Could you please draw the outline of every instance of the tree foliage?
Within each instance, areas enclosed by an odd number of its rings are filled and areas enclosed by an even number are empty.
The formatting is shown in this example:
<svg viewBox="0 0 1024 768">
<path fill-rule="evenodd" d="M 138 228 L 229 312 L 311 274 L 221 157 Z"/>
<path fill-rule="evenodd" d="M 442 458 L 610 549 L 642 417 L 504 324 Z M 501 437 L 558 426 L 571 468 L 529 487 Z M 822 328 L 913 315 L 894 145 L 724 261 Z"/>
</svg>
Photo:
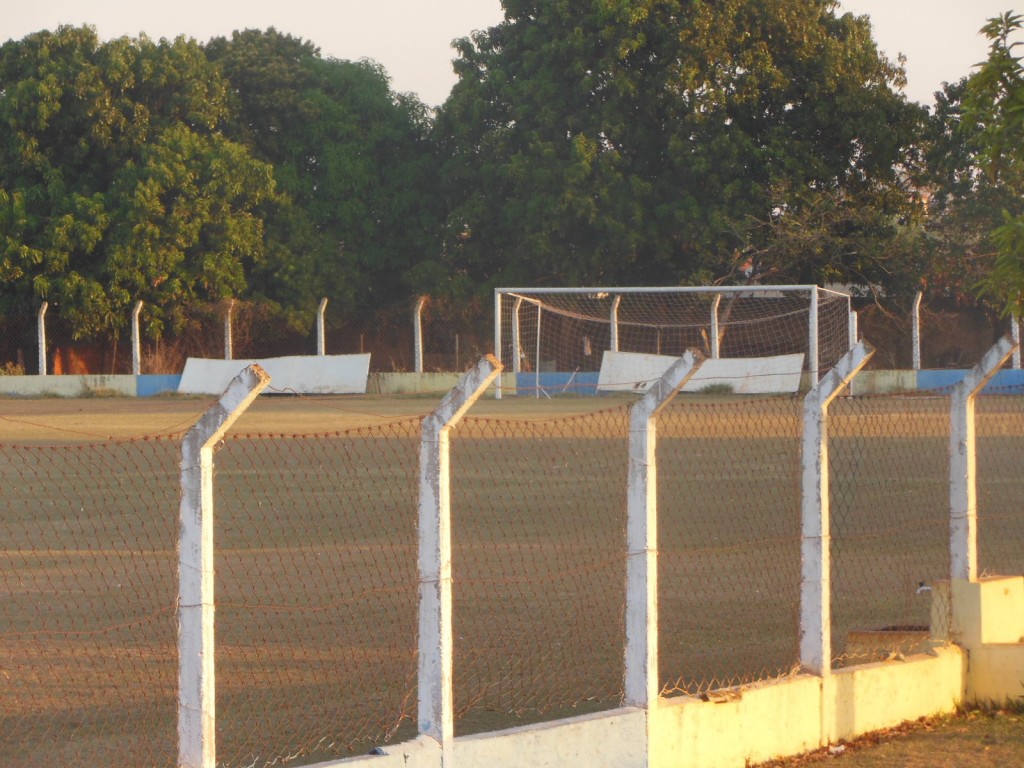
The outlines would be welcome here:
<svg viewBox="0 0 1024 768">
<path fill-rule="evenodd" d="M 0 238 L 0 276 L 6 308 L 26 310 L 41 298 L 50 301 L 73 326 L 78 337 L 118 331 L 135 300 L 147 301 L 150 332 L 158 335 L 165 320 L 190 301 L 233 295 L 244 287 L 244 262 L 261 257 L 262 223 L 255 210 L 275 195 L 270 167 L 253 159 L 242 147 L 225 139 L 219 130 L 227 118 L 227 87 L 196 42 L 180 38 L 173 41 L 123 38 L 102 45 L 91 28 L 62 27 L 55 32 L 43 32 L 0 46 L 0 116 L 6 139 L 0 146 L 0 204 L 4 226 Z"/>
<path fill-rule="evenodd" d="M 990 41 L 988 58 L 968 82 L 964 103 L 965 115 L 976 129 L 979 164 L 985 175 L 984 182 L 1001 193 L 1006 204 L 1000 210 L 1000 221 L 990 234 L 997 253 L 993 265 L 981 282 L 981 290 L 997 299 L 1007 310 L 1019 314 L 1024 307 L 1024 198 L 1024 68 L 1015 52 L 1021 43 L 1015 40 L 1024 28 L 1024 16 L 1008 12 L 989 21 L 982 31 Z"/>
<path fill-rule="evenodd" d="M 433 254 L 439 246 L 441 212 L 432 185 L 435 179 L 434 156 L 428 141 L 428 115 L 425 107 L 413 97 L 393 93 L 386 72 L 374 62 L 322 59 L 314 45 L 273 30 L 236 32 L 231 39 L 217 38 L 208 45 L 209 56 L 220 66 L 234 90 L 236 116 L 231 125 L 232 136 L 273 167 L 277 186 L 293 204 L 279 216 L 268 219 L 270 256 L 253 278 L 255 294 L 313 308 L 320 296 L 330 295 L 334 304 L 387 304 L 407 295 L 411 288 L 404 280 L 410 264 Z"/>
<path fill-rule="evenodd" d="M 833 0 L 726 0 L 715 2 L 597 0 L 581 3 L 505 0 L 505 22 L 457 43 L 459 80 L 437 121 L 451 205 L 448 242 L 449 270 L 506 283 L 668 283 L 742 279 L 880 280 L 891 267 L 884 245 L 897 239 L 899 227 L 914 215 L 914 202 L 899 173 L 917 136 L 922 111 L 892 89 L 902 84 L 902 68 L 878 55 L 867 19 L 836 15 Z M 804 243 L 778 241 L 829 212 L 835 220 Z"/>
</svg>

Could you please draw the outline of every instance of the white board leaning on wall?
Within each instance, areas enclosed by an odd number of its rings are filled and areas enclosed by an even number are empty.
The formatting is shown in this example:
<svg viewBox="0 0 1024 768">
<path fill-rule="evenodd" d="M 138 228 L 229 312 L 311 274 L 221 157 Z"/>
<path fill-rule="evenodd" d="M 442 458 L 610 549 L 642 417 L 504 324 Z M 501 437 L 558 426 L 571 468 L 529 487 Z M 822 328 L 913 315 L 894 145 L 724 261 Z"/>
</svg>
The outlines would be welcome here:
<svg viewBox="0 0 1024 768">
<path fill-rule="evenodd" d="M 683 392 L 697 392 L 712 386 L 728 386 L 732 392 L 739 394 L 794 393 L 799 389 L 804 358 L 803 353 L 779 356 L 714 359 L 705 359 L 694 375 L 683 387 Z M 597 387 L 598 391 L 621 391 L 642 392 L 663 375 L 678 358 L 671 356 L 609 351 L 604 353 Z"/>
<path fill-rule="evenodd" d="M 236 375 L 253 362 L 260 364 L 271 377 L 269 391 L 303 394 L 361 394 L 366 392 L 370 354 L 299 356 L 268 358 L 256 360 L 232 360 L 191 358 L 187 359 L 177 392 L 185 394 L 221 394 Z"/>
</svg>

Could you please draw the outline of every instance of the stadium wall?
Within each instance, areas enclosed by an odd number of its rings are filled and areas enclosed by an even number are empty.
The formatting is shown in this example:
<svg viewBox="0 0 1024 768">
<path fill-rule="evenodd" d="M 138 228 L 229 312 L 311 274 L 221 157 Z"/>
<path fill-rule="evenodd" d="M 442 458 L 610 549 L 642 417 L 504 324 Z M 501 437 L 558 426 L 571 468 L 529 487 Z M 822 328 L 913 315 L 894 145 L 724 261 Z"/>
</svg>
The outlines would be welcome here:
<svg viewBox="0 0 1024 768">
<path fill-rule="evenodd" d="M 99 394 L 146 397 L 176 392 L 181 376 L 176 374 L 162 375 L 100 375 L 0 376 L 0 396 L 27 397 L 72 397 L 95 396 Z M 865 395 L 946 389 L 963 380 L 966 370 L 870 370 L 861 372 L 850 386 L 854 395 Z M 459 373 L 370 373 L 367 385 L 367 394 L 428 394 L 446 392 L 457 384 Z M 564 394 L 579 396 L 593 396 L 602 394 L 597 391 L 597 374 L 577 374 L 552 372 L 541 374 L 540 386 L 547 395 Z M 535 374 L 504 373 L 501 378 L 503 391 L 507 394 L 538 396 Z M 1005 394 L 1024 394 L 1024 370 L 1002 370 L 988 386 L 988 390 L 998 390 Z"/>
</svg>

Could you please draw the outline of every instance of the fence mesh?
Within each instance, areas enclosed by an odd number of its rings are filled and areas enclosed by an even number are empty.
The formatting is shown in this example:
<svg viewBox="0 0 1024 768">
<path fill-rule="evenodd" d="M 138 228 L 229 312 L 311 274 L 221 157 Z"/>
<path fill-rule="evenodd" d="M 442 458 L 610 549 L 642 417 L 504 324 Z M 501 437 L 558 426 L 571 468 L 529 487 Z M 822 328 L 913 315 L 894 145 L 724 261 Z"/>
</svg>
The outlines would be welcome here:
<svg viewBox="0 0 1024 768">
<path fill-rule="evenodd" d="M 611 708 L 621 701 L 623 682 L 625 591 L 625 518 L 628 411 L 622 407 L 586 415 L 537 421 L 467 418 L 455 429 L 452 444 L 453 615 L 455 642 L 455 699 L 457 732 L 489 729 L 510 713 L 528 718 L 548 712 L 553 717 L 575 708 Z"/>
<path fill-rule="evenodd" d="M 0 446 L 0 473 L 4 489 L 0 533 L 4 545 L 0 555 L 0 764 L 13 768 L 44 765 L 174 766 L 177 754 L 177 705 L 176 564 L 179 442 L 170 438 L 83 446 Z"/>
<path fill-rule="evenodd" d="M 1024 473 L 1021 460 L 1024 437 L 1024 396 L 998 391 L 979 397 L 976 402 L 978 536 L 979 574 L 984 575 L 1012 575 L 1024 573 L 1024 515 L 1020 503 L 1024 495 Z"/>
<path fill-rule="evenodd" d="M 417 612 L 417 496 L 420 417 L 433 402 L 409 400 L 401 417 L 346 411 L 348 400 L 265 397 L 253 405 L 215 454 L 218 753 L 221 766 L 303 765 L 409 737 L 415 732 Z M 30 422 L 56 418 L 67 441 L 90 432 L 78 412 L 91 409 L 107 430 L 184 430 L 204 407 L 188 400 L 150 404 L 114 400 L 56 406 L 40 400 L 18 425 L 4 417 L 5 433 L 31 444 L 0 443 L 0 472 L 5 490 L 0 508 L 0 764 L 17 768 L 38 765 L 174 766 L 177 754 L 177 538 L 181 436 L 56 446 L 32 435 Z M 619 705 L 623 687 L 628 399 L 556 401 L 509 398 L 480 404 L 453 431 L 451 443 L 456 728 L 465 733 Z M 748 685 L 790 674 L 797 666 L 800 565 L 800 466 L 802 398 L 681 395 L 658 416 L 660 683 L 663 694 L 713 695 L 717 689 Z M 838 397 L 830 411 L 833 664 L 842 665 L 920 649 L 928 643 L 931 595 L 917 591 L 949 573 L 948 469 L 949 397 Z M 978 401 L 979 549 L 983 573 L 1020 573 L 1024 565 L 1017 442 L 1024 433 L 1024 396 L 983 397 Z"/>
<path fill-rule="evenodd" d="M 932 635 L 944 637 L 948 628 L 948 605 L 933 618 L 931 583 L 949 577 L 949 566 L 948 456 L 950 399 L 944 396 L 880 397 L 837 398 L 831 406 L 829 418 L 829 447 L 831 507 L 832 625 L 832 661 L 837 665 L 869 661 L 926 648 Z M 945 626 L 929 626 L 944 613 Z"/>
<path fill-rule="evenodd" d="M 414 720 L 416 711 L 417 561 L 417 471 L 420 420 L 408 419 L 336 434 L 228 436 L 216 457 L 217 683 L 218 762 L 224 766 L 259 766 L 297 760 L 301 763 L 337 757 L 359 746 L 390 741 L 403 723 Z"/>
<path fill-rule="evenodd" d="M 658 425 L 659 657 L 662 693 L 700 695 L 712 690 L 780 677 L 796 670 L 799 656 L 800 514 L 800 462 L 801 400 L 791 397 L 711 400 L 681 395 L 660 414 Z"/>
</svg>

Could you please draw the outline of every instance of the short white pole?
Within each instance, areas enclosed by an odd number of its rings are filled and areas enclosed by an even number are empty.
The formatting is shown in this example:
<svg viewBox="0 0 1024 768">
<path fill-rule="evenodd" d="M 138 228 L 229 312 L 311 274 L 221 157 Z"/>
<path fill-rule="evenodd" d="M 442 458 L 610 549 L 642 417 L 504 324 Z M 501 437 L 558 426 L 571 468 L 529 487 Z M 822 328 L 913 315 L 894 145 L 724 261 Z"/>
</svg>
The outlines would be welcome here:
<svg viewBox="0 0 1024 768">
<path fill-rule="evenodd" d="M 233 360 L 232 316 L 235 304 L 235 299 L 228 299 L 224 323 L 224 352 L 225 360 Z"/>
<path fill-rule="evenodd" d="M 427 296 L 420 296 L 415 305 L 413 321 L 414 327 L 414 369 L 416 373 L 423 373 L 423 339 L 422 316 L 427 300 Z"/>
<path fill-rule="evenodd" d="M 859 340 L 859 317 L 857 312 L 852 309 L 849 313 L 849 348 L 851 349 L 856 345 Z"/>
<path fill-rule="evenodd" d="M 45 317 L 48 307 L 48 302 L 43 301 L 40 306 L 37 316 L 37 332 L 38 354 L 38 369 L 39 375 L 47 375 L 47 353 L 46 342 Z"/>
<path fill-rule="evenodd" d="M 536 312 L 535 367 L 535 397 L 539 399 L 541 392 L 540 379 L 541 357 L 541 340 L 542 308 L 538 303 Z"/>
<path fill-rule="evenodd" d="M 216 760 L 215 638 L 214 634 L 213 463 L 214 447 L 234 422 L 269 383 L 270 378 L 260 366 L 253 364 L 234 378 L 218 402 L 205 413 L 186 435 L 182 444 L 178 579 L 178 704 L 179 768 L 214 768 Z"/>
<path fill-rule="evenodd" d="M 711 314 L 711 337 L 710 350 L 712 359 L 720 359 L 720 341 L 719 318 L 719 311 L 722 295 L 717 293 L 712 301 Z"/>
<path fill-rule="evenodd" d="M 463 375 L 456 387 L 448 393 L 438 408 L 423 420 L 420 449 L 419 542 L 418 730 L 420 735 L 433 739 L 441 747 L 441 766 L 452 766 L 454 744 L 452 596 L 451 591 L 451 541 L 449 432 L 502 371 L 502 365 L 494 356 L 486 356 L 472 369 Z"/>
<path fill-rule="evenodd" d="M 521 338 L 520 311 L 523 301 L 522 297 L 517 297 L 513 303 L 511 318 L 511 344 L 513 357 L 511 366 L 512 372 L 517 374 L 521 372 L 523 351 L 521 344 Z"/>
<path fill-rule="evenodd" d="M 629 454 L 627 489 L 627 552 L 625 678 L 625 705 L 644 708 L 654 707 L 658 699 L 660 690 L 658 662 L 657 563 L 657 483 L 655 454 L 656 442 L 656 415 L 675 395 L 700 366 L 690 351 L 675 361 L 661 378 L 652 385 L 643 398 L 632 406 L 630 413 Z"/>
<path fill-rule="evenodd" d="M 612 307 L 610 317 L 610 351 L 618 352 L 620 348 L 619 331 L 619 309 L 622 297 L 619 295 L 615 295 L 612 302 Z"/>
<path fill-rule="evenodd" d="M 317 355 L 322 357 L 326 355 L 325 313 L 328 302 L 328 298 L 324 297 L 319 304 L 317 316 Z"/>
<path fill-rule="evenodd" d="M 922 292 L 918 291 L 915 296 L 912 306 L 911 316 L 912 326 L 912 369 L 916 371 L 921 371 L 921 347 L 920 308 L 923 296 Z"/>
<path fill-rule="evenodd" d="M 815 385 L 819 379 L 819 290 L 817 286 L 812 286 L 810 290 L 810 297 L 808 339 L 808 363 L 811 386 Z"/>
<path fill-rule="evenodd" d="M 131 318 L 132 350 L 132 371 L 133 375 L 137 376 L 141 374 L 141 345 L 140 322 L 140 315 L 143 305 L 143 301 L 138 300 L 134 306 Z"/>
<path fill-rule="evenodd" d="M 1012 367 L 1019 370 L 1021 367 L 1021 353 L 1020 344 L 1021 340 L 1020 327 L 1020 321 L 1017 315 L 1013 314 L 1011 317 L 1011 334 L 1012 342 L 1016 345 L 1012 357 Z"/>
<path fill-rule="evenodd" d="M 494 356 L 501 364 L 502 360 L 502 293 L 500 289 L 495 289 L 494 294 Z M 495 399 L 501 399 L 502 396 L 500 376 L 496 381 L 495 392 Z M 513 355 L 517 354 L 514 350 Z"/>
<path fill-rule="evenodd" d="M 951 396 L 950 449 L 950 575 L 951 579 L 975 580 L 978 572 L 977 550 L 976 447 L 975 420 L 975 399 L 987 383 L 1012 355 L 1017 346 L 1011 338 L 1005 337 L 996 343 L 954 389 Z"/>
</svg>

